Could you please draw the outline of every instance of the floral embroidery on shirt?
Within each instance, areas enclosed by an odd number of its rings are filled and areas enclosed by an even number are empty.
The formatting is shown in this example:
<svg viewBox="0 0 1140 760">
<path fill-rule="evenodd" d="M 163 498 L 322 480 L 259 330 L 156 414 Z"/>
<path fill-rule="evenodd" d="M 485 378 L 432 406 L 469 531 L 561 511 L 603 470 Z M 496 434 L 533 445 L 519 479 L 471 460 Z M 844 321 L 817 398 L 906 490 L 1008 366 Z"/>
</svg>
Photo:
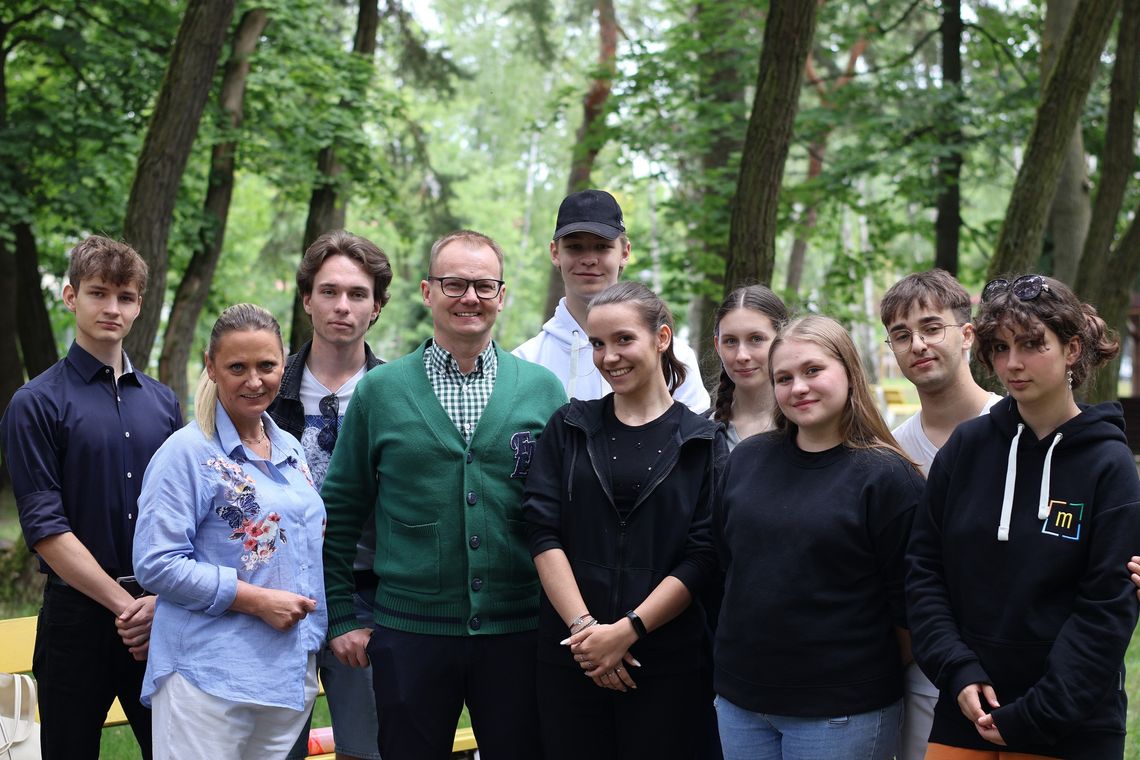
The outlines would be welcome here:
<svg viewBox="0 0 1140 760">
<path fill-rule="evenodd" d="M 315 484 L 308 466 L 306 462 L 300 460 L 294 456 L 290 456 L 286 458 L 286 463 L 292 466 L 296 469 L 301 472 L 310 486 L 315 488 Z"/>
<path fill-rule="evenodd" d="M 229 540 L 240 540 L 245 551 L 240 558 L 244 569 L 249 571 L 267 563 L 277 550 L 277 542 L 287 543 L 286 533 L 280 525 L 280 514 L 273 512 L 259 518 L 261 509 L 256 500 L 255 481 L 235 462 L 215 457 L 207 460 L 206 465 L 219 473 L 225 486 L 224 503 L 217 505 L 214 510 L 233 529 Z"/>
</svg>

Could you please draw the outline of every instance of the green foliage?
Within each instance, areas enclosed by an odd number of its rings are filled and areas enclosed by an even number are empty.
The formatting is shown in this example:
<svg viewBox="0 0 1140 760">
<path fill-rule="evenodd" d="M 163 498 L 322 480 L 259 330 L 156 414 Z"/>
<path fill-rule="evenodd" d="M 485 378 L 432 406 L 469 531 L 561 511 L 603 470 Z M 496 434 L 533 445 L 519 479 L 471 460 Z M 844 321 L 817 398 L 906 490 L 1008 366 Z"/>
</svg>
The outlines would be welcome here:
<svg viewBox="0 0 1140 760">
<path fill-rule="evenodd" d="M 262 301 L 286 321 L 303 226 L 321 148 L 336 143 L 350 229 L 378 241 L 394 262 L 393 298 L 368 339 L 385 356 L 402 354 L 431 331 L 418 291 L 431 241 L 455 227 L 472 226 L 497 238 L 507 253 L 508 303 L 495 334 L 509 348 L 538 331 L 549 264 L 548 239 L 565 185 L 584 92 L 597 66 L 597 22 L 591 0 L 492 0 L 477 6 L 462 0 L 381 3 L 377 53 L 371 61 L 351 53 L 358 5 L 354 0 L 270 0 L 268 25 L 253 56 L 242 126 L 229 129 L 213 96 L 179 194 L 171 240 L 171 290 L 200 236 L 210 146 L 218 140 L 237 139 L 238 180 L 220 268 L 193 348 L 196 355 L 215 313 L 236 300 Z M 865 305 L 858 283 L 867 274 L 878 288 L 933 261 L 934 204 L 939 194 L 937 164 L 954 150 L 963 152 L 961 278 L 976 290 L 985 271 L 1037 101 L 1043 3 L 966 2 L 961 92 L 942 87 L 938 4 L 891 0 L 872 3 L 830 0 L 822 5 L 812 59 L 826 93 L 804 86 L 781 197 L 776 284 L 783 283 L 786 253 L 797 235 L 808 242 L 799 302 L 861 320 Z M 626 273 L 659 288 L 684 320 L 684 305 L 696 295 L 718 297 L 740 156 L 757 69 L 767 3 L 750 0 L 692 3 L 675 0 L 618 1 L 619 57 L 592 182 L 615 193 L 623 205 L 635 255 Z M 12 28 L 6 62 L 7 121 L 0 136 L 0 236 L 14 219 L 32 220 L 46 272 L 61 272 L 69 245 L 89 231 L 118 235 L 137 154 L 183 7 L 182 2 L 66 1 Z M 1108 65 L 1094 87 L 1081 127 L 1090 152 L 1103 143 Z M 858 41 L 867 43 L 850 83 L 837 84 Z M 12 0 L 0 15 L 11 19 L 36 5 L 28 0 Z M 823 146 L 821 174 L 808 178 L 812 146 Z M 960 125 L 961 142 L 947 142 L 945 123 Z M 70 318 L 53 309 L 61 342 Z M 1125 207 L 1138 203 L 1135 183 Z M 50 303 L 59 282 L 46 283 Z"/>
</svg>

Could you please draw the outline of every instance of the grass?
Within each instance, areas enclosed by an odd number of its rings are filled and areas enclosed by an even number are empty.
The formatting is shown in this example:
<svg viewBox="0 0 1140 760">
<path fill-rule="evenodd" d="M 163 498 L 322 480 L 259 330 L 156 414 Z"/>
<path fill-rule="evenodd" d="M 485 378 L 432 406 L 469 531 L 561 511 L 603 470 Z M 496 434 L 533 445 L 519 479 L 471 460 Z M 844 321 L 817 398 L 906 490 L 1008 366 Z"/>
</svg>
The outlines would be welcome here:
<svg viewBox="0 0 1140 760">
<path fill-rule="evenodd" d="M 126 726 L 119 726 L 103 730 L 100 752 L 100 759 L 105 760 L 141 760 L 141 754 L 130 728 Z M 315 706 L 312 724 L 315 727 L 330 725 L 331 721 L 325 697 L 320 695 Z M 459 719 L 459 728 L 470 727 L 470 720 L 465 707 Z"/>
</svg>

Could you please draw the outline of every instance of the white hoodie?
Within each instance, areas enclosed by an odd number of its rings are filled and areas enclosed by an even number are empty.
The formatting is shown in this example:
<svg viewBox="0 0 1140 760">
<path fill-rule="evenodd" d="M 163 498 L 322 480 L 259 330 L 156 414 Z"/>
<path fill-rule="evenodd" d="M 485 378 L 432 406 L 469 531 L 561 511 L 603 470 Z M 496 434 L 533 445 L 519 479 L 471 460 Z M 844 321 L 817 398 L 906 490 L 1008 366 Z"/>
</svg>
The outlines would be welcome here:
<svg viewBox="0 0 1140 760">
<path fill-rule="evenodd" d="M 559 302 L 553 317 L 544 324 L 543 331 L 511 352 L 519 358 L 539 364 L 557 375 L 565 387 L 568 397 L 589 400 L 600 398 L 609 393 L 611 388 L 593 363 L 591 346 L 585 332 L 568 310 L 563 297 Z M 674 394 L 674 398 L 683 403 L 696 413 L 702 414 L 710 407 L 710 397 L 703 385 L 695 353 L 688 344 L 674 336 L 673 345 L 675 355 L 686 367 L 686 379 Z"/>
</svg>

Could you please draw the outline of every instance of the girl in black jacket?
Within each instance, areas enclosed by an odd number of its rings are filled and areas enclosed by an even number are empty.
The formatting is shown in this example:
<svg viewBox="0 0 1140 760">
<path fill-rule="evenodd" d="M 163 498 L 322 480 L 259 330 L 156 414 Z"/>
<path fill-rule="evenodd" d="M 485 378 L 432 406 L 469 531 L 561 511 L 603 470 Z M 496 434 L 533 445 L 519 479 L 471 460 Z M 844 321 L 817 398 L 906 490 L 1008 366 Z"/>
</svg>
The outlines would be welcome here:
<svg viewBox="0 0 1140 760">
<path fill-rule="evenodd" d="M 1072 394 L 1094 369 L 1116 354 L 1118 347 L 1093 307 L 1081 303 L 1066 285 L 1050 278 L 1029 274 L 1011 281 L 996 280 L 986 285 L 976 326 L 979 356 L 1008 389 L 1010 397 L 992 407 L 989 414 L 959 426 L 934 460 L 922 504 L 916 514 L 908 555 L 907 591 L 915 657 L 940 690 L 927 758 L 994 758 L 999 751 L 1072 760 L 1122 758 L 1126 715 L 1123 657 L 1137 620 L 1137 601 L 1125 568 L 1140 529 L 1140 484 L 1124 433 L 1119 404 L 1077 405 Z"/>
<path fill-rule="evenodd" d="M 700 604 L 693 602 L 715 570 L 716 560 L 710 532 L 710 504 L 718 463 L 726 453 L 719 427 L 672 400 L 671 393 L 683 380 L 685 370 L 672 351 L 672 318 L 661 300 L 639 283 L 620 283 L 602 292 L 592 301 L 586 326 L 594 351 L 594 362 L 614 391 L 601 400 L 573 401 L 554 414 L 539 442 L 527 481 L 523 505 L 534 558 L 543 589 L 539 623 L 538 698 L 546 760 L 581 757 L 585 747 L 593 758 L 693 758 L 700 740 L 705 709 L 699 674 L 704 621 Z"/>
</svg>

